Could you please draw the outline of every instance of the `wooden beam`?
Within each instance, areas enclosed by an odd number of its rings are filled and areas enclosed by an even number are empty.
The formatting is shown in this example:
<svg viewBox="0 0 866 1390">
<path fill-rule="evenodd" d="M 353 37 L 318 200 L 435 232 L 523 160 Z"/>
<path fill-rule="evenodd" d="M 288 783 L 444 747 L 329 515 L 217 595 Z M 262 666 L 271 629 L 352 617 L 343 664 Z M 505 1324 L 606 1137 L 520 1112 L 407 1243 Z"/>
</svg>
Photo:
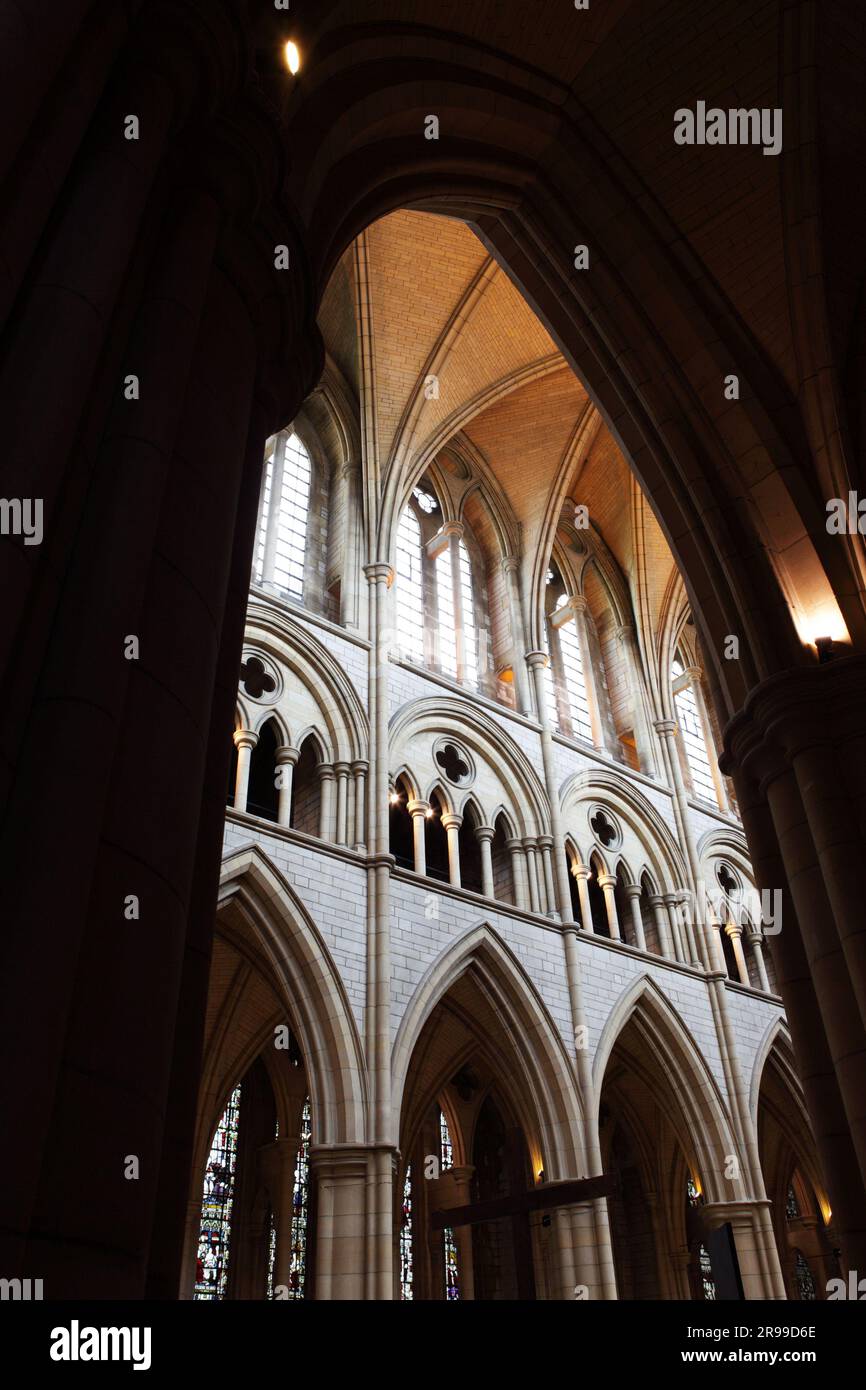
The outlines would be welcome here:
<svg viewBox="0 0 866 1390">
<path fill-rule="evenodd" d="M 527 1192 L 465 1206 L 433 1211 L 430 1218 L 431 1229 L 435 1231 L 481 1223 L 530 1212 L 548 1210 L 614 1194 L 614 1179 L 607 1174 L 578 1180 L 566 1180 L 541 1184 Z"/>
</svg>

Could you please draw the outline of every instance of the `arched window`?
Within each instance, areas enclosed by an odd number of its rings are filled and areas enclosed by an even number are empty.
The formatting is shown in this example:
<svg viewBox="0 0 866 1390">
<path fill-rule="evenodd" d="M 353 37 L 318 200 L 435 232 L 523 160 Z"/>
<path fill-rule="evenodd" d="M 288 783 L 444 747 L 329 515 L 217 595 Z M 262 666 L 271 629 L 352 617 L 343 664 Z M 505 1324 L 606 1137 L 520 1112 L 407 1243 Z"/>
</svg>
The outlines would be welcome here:
<svg viewBox="0 0 866 1390">
<path fill-rule="evenodd" d="M 513 904 L 516 904 L 515 888 L 510 853 L 507 846 L 507 839 L 512 838 L 510 828 L 501 812 L 494 821 L 494 835 L 491 845 L 491 855 L 494 889 L 494 896 L 499 900 Z"/>
<path fill-rule="evenodd" d="M 545 674 L 549 715 L 553 723 L 561 732 L 589 743 L 594 742 L 588 692 L 583 663 L 583 658 L 577 624 L 581 619 L 564 589 L 556 600 L 554 608 L 548 613 L 544 634 L 548 663 Z M 562 579 L 552 570 L 549 585 L 550 592 L 562 586 Z"/>
<path fill-rule="evenodd" d="M 698 798 L 718 804 L 716 788 L 708 753 L 707 741 L 694 687 L 679 654 L 672 663 L 671 674 L 673 696 L 677 720 L 690 776 L 694 795 Z"/>
<path fill-rule="evenodd" d="M 278 793 L 276 785 L 276 753 L 280 740 L 277 728 L 272 719 L 268 720 L 259 732 L 258 741 L 251 754 L 247 798 L 247 810 L 249 814 L 274 821 L 278 820 Z"/>
<path fill-rule="evenodd" d="M 297 435 L 289 430 L 280 432 L 269 444 L 270 453 L 266 455 L 258 535 L 253 568 L 253 578 L 256 583 L 270 582 L 296 599 L 303 598 L 305 557 L 307 538 L 311 476 L 310 455 Z"/>
<path fill-rule="evenodd" d="M 389 800 L 389 852 L 394 856 L 398 867 L 411 870 L 415 869 L 414 842 L 412 818 L 407 808 L 411 795 L 403 779 L 398 777 Z"/>
<path fill-rule="evenodd" d="M 295 768 L 292 783 L 291 828 L 318 837 L 320 830 L 321 795 L 318 768 L 321 761 L 321 754 L 316 740 L 311 734 L 302 741 L 298 762 Z"/>
<path fill-rule="evenodd" d="M 453 1230 L 447 1226 L 443 1233 L 443 1243 L 445 1286 L 445 1297 L 447 1301 L 460 1300 L 457 1248 Z M 441 1171 L 443 1172 L 453 1167 L 453 1145 L 444 1113 L 440 1108 L 439 1115 L 440 1143 L 440 1157 Z"/>
<path fill-rule="evenodd" d="M 408 505 L 403 512 L 397 534 L 396 549 L 396 618 L 399 650 L 404 658 L 421 663 L 424 659 L 424 640 L 423 553 L 419 520 L 412 506 Z"/>
<path fill-rule="evenodd" d="M 795 1272 L 798 1298 L 802 1301 L 816 1301 L 816 1291 L 814 1278 L 809 1265 L 801 1251 L 798 1248 L 795 1252 Z"/>
<path fill-rule="evenodd" d="M 716 1301 L 716 1291 L 709 1251 L 698 1237 L 691 1245 L 693 1263 L 692 1282 L 697 1298 L 704 1301 Z M 687 1209 L 696 1213 L 703 1204 L 703 1199 L 690 1175 L 687 1180 Z"/>
<path fill-rule="evenodd" d="M 432 793 L 429 798 L 431 814 L 425 818 L 425 853 L 427 876 L 448 883 L 450 879 L 447 833 L 441 822 L 443 812 L 441 802 L 436 794 Z"/>
<path fill-rule="evenodd" d="M 464 810 L 463 819 L 458 834 L 461 885 L 465 888 L 480 894 L 483 890 L 480 846 L 475 832 L 480 820 L 475 811 L 473 806 L 470 802 Z"/>
<path fill-rule="evenodd" d="M 220 1300 L 225 1297 L 227 1285 L 231 1218 L 237 1157 L 238 1131 L 241 1100 L 241 1085 L 234 1088 L 217 1126 L 211 1145 L 204 1181 L 194 1299 L 199 1300 Z"/>
<path fill-rule="evenodd" d="M 593 855 L 590 861 L 591 872 L 587 883 L 592 922 L 592 930 L 598 935 L 610 938 L 610 929 L 604 892 L 598 881 L 600 876 L 605 873 L 604 866 L 597 856 Z"/>
</svg>

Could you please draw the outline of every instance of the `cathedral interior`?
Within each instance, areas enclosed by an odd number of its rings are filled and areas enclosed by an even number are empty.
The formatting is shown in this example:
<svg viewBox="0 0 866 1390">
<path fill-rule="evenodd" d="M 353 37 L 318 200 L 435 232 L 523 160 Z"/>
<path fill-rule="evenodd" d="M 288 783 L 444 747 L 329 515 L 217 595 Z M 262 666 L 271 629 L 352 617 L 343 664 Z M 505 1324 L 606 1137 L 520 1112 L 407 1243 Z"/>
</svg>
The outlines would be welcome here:
<svg viewBox="0 0 866 1390">
<path fill-rule="evenodd" d="M 866 918 L 860 872 L 866 850 L 866 502 L 858 504 L 866 436 L 866 11 L 854 0 L 594 0 L 590 3 L 440 0 L 68 0 L 54 10 L 0 2 L 3 124 L 0 577 L 0 893 L 4 1143 L 0 1276 L 42 1280 L 48 1300 L 823 1301 L 830 1283 L 866 1266 Z M 727 109 L 782 112 L 779 150 L 720 136 Z M 715 139 L 679 143 L 675 114 L 700 102 L 720 113 Z"/>
</svg>

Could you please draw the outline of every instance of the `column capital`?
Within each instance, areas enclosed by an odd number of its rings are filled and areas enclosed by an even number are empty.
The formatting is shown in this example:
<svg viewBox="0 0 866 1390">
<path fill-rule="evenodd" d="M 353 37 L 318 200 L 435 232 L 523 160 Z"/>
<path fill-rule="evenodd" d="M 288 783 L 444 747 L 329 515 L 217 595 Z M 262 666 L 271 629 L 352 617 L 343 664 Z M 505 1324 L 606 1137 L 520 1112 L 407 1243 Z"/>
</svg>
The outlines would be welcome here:
<svg viewBox="0 0 866 1390">
<path fill-rule="evenodd" d="M 495 828 L 488 826 L 476 826 L 475 831 L 476 839 L 480 842 L 492 842 L 495 834 Z"/>
<path fill-rule="evenodd" d="M 588 881 L 593 871 L 587 866 L 574 862 L 571 866 L 571 872 L 573 877 L 577 880 Z"/>
<path fill-rule="evenodd" d="M 615 887 L 617 882 L 617 877 L 612 874 L 599 874 L 597 881 L 602 890 L 609 887 Z"/>
<path fill-rule="evenodd" d="M 660 908 L 665 905 L 667 898 L 660 894 L 652 894 L 648 896 L 648 903 L 654 908 Z"/>
<path fill-rule="evenodd" d="M 743 932 L 742 926 L 732 921 L 728 921 L 724 927 L 724 931 L 729 938 L 738 937 L 742 938 Z"/>
<path fill-rule="evenodd" d="M 275 755 L 275 762 L 277 766 L 296 765 L 300 756 L 300 749 L 288 745 L 284 745 L 277 748 Z"/>
<path fill-rule="evenodd" d="M 510 554 L 502 557 L 500 562 L 502 571 L 506 575 L 518 573 L 519 565 L 519 557 Z"/>
<path fill-rule="evenodd" d="M 445 812 L 441 817 L 441 824 L 446 830 L 453 829 L 459 829 L 463 822 L 463 817 L 457 813 Z"/>
<path fill-rule="evenodd" d="M 545 849 L 545 848 L 552 849 L 555 840 L 551 834 L 540 834 L 537 838 L 537 842 L 540 848 Z"/>
<path fill-rule="evenodd" d="M 695 664 L 685 667 L 683 674 L 694 682 L 700 682 L 703 675 L 703 671 L 701 667 Z"/>
<path fill-rule="evenodd" d="M 389 564 L 382 562 L 376 562 L 364 566 L 363 571 L 367 579 L 368 583 L 373 584 L 384 581 L 389 588 L 394 581 L 394 570 Z"/>
<path fill-rule="evenodd" d="M 525 659 L 528 666 L 532 669 L 549 665 L 549 658 L 546 652 L 539 650 L 533 650 L 525 653 Z"/>
<path fill-rule="evenodd" d="M 463 539 L 465 528 L 462 522 L 455 520 L 444 521 L 438 533 L 443 536 L 454 537 L 458 539 Z"/>
<path fill-rule="evenodd" d="M 420 799 L 412 799 L 407 802 L 407 810 L 411 816 L 421 816 L 426 817 L 430 810 L 430 802 Z"/>
<path fill-rule="evenodd" d="M 331 764 L 322 762 L 316 765 L 316 774 L 320 781 L 330 780 L 334 781 L 336 776 L 334 768 Z"/>
<path fill-rule="evenodd" d="M 235 746 L 238 750 L 244 748 L 255 749 L 259 740 L 259 735 L 255 731 L 244 729 L 236 729 L 233 733 L 233 739 Z"/>
<path fill-rule="evenodd" d="M 515 851 L 524 852 L 524 843 L 520 837 L 511 837 L 505 840 L 506 848 L 510 851 Z"/>
<path fill-rule="evenodd" d="M 660 736 L 664 736 L 669 737 L 674 735 L 676 731 L 677 725 L 675 720 L 666 719 L 654 720 L 654 727 Z"/>
<path fill-rule="evenodd" d="M 622 885 L 622 890 L 625 896 L 628 900 L 640 898 L 641 892 L 641 885 L 630 883 Z"/>
<path fill-rule="evenodd" d="M 349 762 L 340 760 L 334 762 L 333 766 L 335 773 L 339 776 L 347 776 L 351 770 L 351 766 Z"/>
<path fill-rule="evenodd" d="M 355 776 L 366 773 L 369 769 L 369 761 L 364 759 L 356 759 L 351 764 L 351 769 Z"/>
<path fill-rule="evenodd" d="M 522 843 L 525 849 L 534 849 L 538 847 L 538 841 L 537 837 L 531 835 L 523 836 Z"/>
<path fill-rule="evenodd" d="M 337 1144 L 328 1146 L 312 1145 L 310 1149 L 310 1166 L 317 1176 L 348 1180 L 366 1176 L 372 1155 L 371 1147 L 358 1144 Z"/>
<path fill-rule="evenodd" d="M 623 641 L 630 639 L 634 636 L 634 625 L 630 622 L 625 622 L 617 626 L 614 630 L 614 635 L 618 640 Z"/>
<path fill-rule="evenodd" d="M 669 892 L 661 895 L 666 906 L 671 907 L 676 907 L 682 900 L 679 892 Z"/>
</svg>

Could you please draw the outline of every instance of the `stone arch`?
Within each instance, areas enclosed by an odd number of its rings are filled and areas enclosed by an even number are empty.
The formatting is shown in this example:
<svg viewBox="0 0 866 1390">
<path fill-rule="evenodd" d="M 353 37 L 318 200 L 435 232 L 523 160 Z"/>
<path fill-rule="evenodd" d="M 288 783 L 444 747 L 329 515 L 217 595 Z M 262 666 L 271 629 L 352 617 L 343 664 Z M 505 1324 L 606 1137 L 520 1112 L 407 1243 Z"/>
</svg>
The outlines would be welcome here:
<svg viewBox="0 0 866 1390">
<path fill-rule="evenodd" d="M 452 734 L 464 743 L 478 765 L 488 766 L 502 790 L 513 789 L 514 795 L 508 818 L 519 825 L 519 834 L 549 833 L 549 814 L 545 792 L 538 774 L 523 751 L 498 723 L 481 709 L 467 701 L 449 698 L 447 704 L 435 697 L 423 697 L 403 705 L 392 717 L 389 731 L 391 748 L 401 750 L 404 743 L 419 734 L 427 735 Z M 436 783 L 442 779 L 434 774 Z"/>
<path fill-rule="evenodd" d="M 643 973 L 623 991 L 607 1018 L 597 1045 L 593 1061 L 594 1097 L 597 1108 L 609 1061 L 618 1040 L 632 1020 L 638 1023 L 646 1049 L 665 1081 L 669 1092 L 661 1108 L 666 1108 L 685 1156 L 695 1163 L 700 1173 L 708 1200 L 730 1201 L 730 1184 L 720 1177 L 724 1167 L 724 1156 L 738 1152 L 724 1099 L 694 1038 L 677 1011 L 648 974 Z M 739 1195 L 743 1197 L 742 1179 L 738 1179 Z M 598 1108 L 592 1122 L 598 1124 Z M 671 1113 L 671 1102 L 677 1114 Z"/>
<path fill-rule="evenodd" d="M 322 935 L 303 903 L 259 845 L 251 844 L 234 851 L 224 860 L 218 897 L 217 932 L 227 938 L 237 952 L 267 978 L 286 1011 L 302 1049 L 310 1083 L 315 1142 L 321 1144 L 365 1142 L 367 1078 L 360 1038 L 345 988 Z"/>
<path fill-rule="evenodd" d="M 613 814 L 627 824 L 639 843 L 645 863 L 652 866 L 652 878 L 661 885 L 659 892 L 680 890 L 689 883 L 688 869 L 682 852 L 660 813 L 636 787 L 607 771 L 594 768 L 591 772 L 575 773 L 564 782 L 560 795 L 563 818 L 567 827 L 570 806 L 575 808 L 586 801 L 597 800 L 609 807 Z"/>
<path fill-rule="evenodd" d="M 260 732 L 268 722 L 273 722 L 278 738 L 277 743 L 278 747 L 292 746 L 290 730 L 282 713 L 278 708 L 272 708 L 261 711 L 253 727 L 256 732 Z"/>
<path fill-rule="evenodd" d="M 537 1148 L 550 1179 L 577 1175 L 585 1159 L 583 1105 L 574 1068 L 547 1008 L 520 963 L 492 927 L 486 921 L 460 935 L 430 965 L 415 990 L 397 1030 L 392 1053 L 394 1118 L 397 1125 L 403 1105 L 406 1081 L 415 1048 L 424 1027 L 436 1007 L 460 980 L 470 978 L 501 1026 L 500 1046 L 507 1046 L 513 1066 L 504 1076 L 501 1055 L 494 1063 L 522 1119 L 530 1149 Z"/>
</svg>

